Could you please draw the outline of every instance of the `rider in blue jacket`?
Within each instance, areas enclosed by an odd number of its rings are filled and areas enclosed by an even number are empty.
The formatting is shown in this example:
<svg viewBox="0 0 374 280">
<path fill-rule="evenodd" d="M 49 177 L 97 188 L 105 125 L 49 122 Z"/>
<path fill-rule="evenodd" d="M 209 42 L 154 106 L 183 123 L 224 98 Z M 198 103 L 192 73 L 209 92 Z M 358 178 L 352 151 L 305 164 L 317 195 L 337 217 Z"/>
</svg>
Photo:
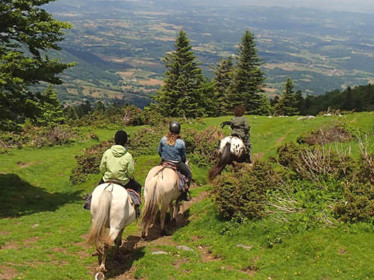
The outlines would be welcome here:
<svg viewBox="0 0 374 280">
<path fill-rule="evenodd" d="M 171 121 L 169 128 L 169 132 L 166 136 L 162 137 L 158 148 L 158 152 L 163 162 L 168 162 L 177 166 L 178 170 L 184 175 L 188 178 L 188 185 L 189 187 L 192 178 L 192 174 L 189 168 L 186 163 L 186 153 L 185 142 L 181 138 L 179 134 L 181 129 L 181 127 L 179 123 L 175 121 Z M 188 200 L 187 192 L 182 192 L 181 199 Z"/>
</svg>

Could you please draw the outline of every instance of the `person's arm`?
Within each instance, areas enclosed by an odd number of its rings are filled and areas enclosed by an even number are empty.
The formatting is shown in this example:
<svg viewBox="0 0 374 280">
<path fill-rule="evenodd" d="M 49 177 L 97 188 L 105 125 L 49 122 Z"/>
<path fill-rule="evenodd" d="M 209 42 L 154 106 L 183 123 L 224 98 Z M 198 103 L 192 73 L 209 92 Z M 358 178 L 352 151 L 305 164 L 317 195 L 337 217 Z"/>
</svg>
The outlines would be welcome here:
<svg viewBox="0 0 374 280">
<path fill-rule="evenodd" d="M 231 125 L 230 126 L 233 124 L 229 121 L 225 121 L 221 123 L 220 126 L 222 128 L 223 128 L 227 125 Z"/>
<path fill-rule="evenodd" d="M 244 118 L 244 123 L 243 123 L 245 134 L 248 134 L 249 136 L 249 132 L 250 128 L 249 123 L 247 119 L 248 118 Z"/>
<path fill-rule="evenodd" d="M 101 160 L 100 166 L 99 168 L 101 173 L 104 173 L 106 170 L 106 157 L 107 159 L 106 154 L 106 153 L 105 151 Z"/>
<path fill-rule="evenodd" d="M 186 154 L 186 150 L 184 141 L 182 139 L 181 141 L 181 147 L 180 149 L 181 161 L 185 163 L 187 158 Z"/>
<path fill-rule="evenodd" d="M 158 153 L 161 158 L 162 143 L 162 138 L 161 140 L 158 147 Z"/>
<path fill-rule="evenodd" d="M 127 172 L 128 178 L 133 179 L 134 177 L 134 162 L 132 157 L 129 153 L 129 156 L 127 164 Z"/>
</svg>

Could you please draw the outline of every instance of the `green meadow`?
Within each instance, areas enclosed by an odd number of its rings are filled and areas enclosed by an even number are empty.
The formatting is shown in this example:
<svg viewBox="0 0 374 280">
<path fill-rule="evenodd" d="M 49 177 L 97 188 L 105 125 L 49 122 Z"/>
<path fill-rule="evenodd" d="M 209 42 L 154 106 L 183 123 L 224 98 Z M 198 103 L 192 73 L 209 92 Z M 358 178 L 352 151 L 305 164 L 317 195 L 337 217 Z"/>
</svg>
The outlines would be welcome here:
<svg viewBox="0 0 374 280">
<path fill-rule="evenodd" d="M 308 227 L 307 216 L 300 215 L 300 224 L 287 225 L 288 218 L 268 216 L 259 220 L 225 221 L 220 217 L 209 192 L 216 187 L 207 180 L 207 169 L 192 165 L 193 175 L 197 186 L 192 189 L 192 196 L 197 201 L 184 213 L 185 225 L 174 230 L 171 236 L 161 237 L 145 242 L 140 240 L 140 227 L 135 223 L 124 230 L 123 239 L 129 243 L 139 242 L 137 246 L 127 246 L 125 241 L 122 253 L 123 257 L 119 262 L 109 257 L 107 279 L 322 279 L 374 279 L 374 224 L 369 222 L 337 223 L 332 226 Z M 100 179 L 100 174 L 90 175 L 84 183 L 72 185 L 69 178 L 76 163 L 75 155 L 79 154 L 83 149 L 113 137 L 115 130 L 80 128 L 84 134 L 95 133 L 100 140 L 90 140 L 54 147 L 10 149 L 0 155 L 0 279 L 94 279 L 97 258 L 90 255 L 95 251 L 93 247 L 84 242 L 90 225 L 90 213 L 82 208 L 84 196 L 92 191 Z M 288 142 L 295 142 L 300 135 L 320 128 L 343 124 L 363 135 L 368 151 L 374 153 L 374 112 L 325 117 L 321 116 L 307 120 L 298 120 L 298 116 L 270 118 L 263 116 L 247 116 L 251 126 L 252 153 L 254 158 L 266 160 L 276 156 L 278 147 Z M 136 178 L 143 184 L 148 171 L 160 161 L 156 150 L 153 154 L 136 157 Z M 205 118 L 188 126 L 200 130 L 210 126 L 216 126 L 231 117 Z M 356 138 L 348 142 L 327 144 L 332 147 L 351 151 L 353 157 L 359 157 L 360 150 Z M 141 127 L 124 127 L 130 135 Z M 224 131 L 228 136 L 230 132 L 227 127 Z"/>
</svg>

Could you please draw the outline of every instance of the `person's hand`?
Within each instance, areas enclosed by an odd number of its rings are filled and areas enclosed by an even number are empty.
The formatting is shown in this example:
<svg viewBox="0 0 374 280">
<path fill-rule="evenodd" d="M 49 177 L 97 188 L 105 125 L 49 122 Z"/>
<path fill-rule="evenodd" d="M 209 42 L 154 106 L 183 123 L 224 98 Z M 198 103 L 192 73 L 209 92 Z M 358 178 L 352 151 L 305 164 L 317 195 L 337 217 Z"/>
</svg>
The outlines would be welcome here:
<svg viewBox="0 0 374 280">
<path fill-rule="evenodd" d="M 229 121 L 224 121 L 226 122 L 222 122 L 220 125 L 220 126 L 222 129 L 227 125 L 231 125 L 231 122 Z"/>
</svg>

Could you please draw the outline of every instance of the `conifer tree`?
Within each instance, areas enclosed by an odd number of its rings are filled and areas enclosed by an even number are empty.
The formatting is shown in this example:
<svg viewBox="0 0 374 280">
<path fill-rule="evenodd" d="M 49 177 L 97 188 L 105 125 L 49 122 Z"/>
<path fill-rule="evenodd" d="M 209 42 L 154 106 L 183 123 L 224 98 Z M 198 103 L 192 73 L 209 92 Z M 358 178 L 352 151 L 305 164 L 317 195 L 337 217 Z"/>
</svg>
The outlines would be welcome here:
<svg viewBox="0 0 374 280">
<path fill-rule="evenodd" d="M 276 115 L 281 115 L 290 116 L 299 114 L 300 112 L 298 108 L 298 100 L 296 100 L 295 94 L 293 88 L 294 90 L 294 85 L 291 79 L 287 78 L 285 85 L 285 88 L 279 100 L 274 109 Z"/>
<path fill-rule="evenodd" d="M 33 0 L 18 0 L 16 1 L 0 1 L 0 128 L 5 129 L 10 129 L 15 126 L 15 121 L 24 118 L 30 118 L 35 120 L 35 116 L 38 112 L 38 108 L 40 93 L 33 92 L 30 86 L 36 85 L 40 82 L 45 82 L 51 84 L 59 84 L 62 82 L 58 75 L 73 64 L 60 63 L 58 60 L 52 60 L 46 55 L 46 51 L 51 49 L 56 50 L 61 50 L 57 43 L 63 39 L 63 29 L 71 28 L 69 24 L 55 20 L 49 13 L 39 7 L 50 2 L 52 0 L 45 0 L 41 1 Z"/>
<path fill-rule="evenodd" d="M 247 113 L 252 114 L 260 114 L 265 112 L 261 112 L 263 105 L 264 98 L 262 97 L 263 93 L 263 88 L 265 79 L 263 71 L 260 69 L 261 61 L 257 54 L 256 46 L 253 34 L 247 29 L 242 37 L 237 56 L 238 63 L 235 69 L 230 97 L 232 108 L 236 106 L 245 103 Z"/>
<path fill-rule="evenodd" d="M 75 108 L 74 106 L 69 106 L 66 108 L 66 112 L 65 115 L 66 119 L 70 121 L 73 120 L 77 120 L 79 118 Z"/>
<path fill-rule="evenodd" d="M 55 126 L 63 123 L 65 119 L 62 105 L 58 99 L 56 92 L 50 84 L 47 89 L 42 93 L 42 99 L 41 97 L 42 102 L 40 104 L 40 114 L 36 118 L 36 123 L 43 126 Z"/>
<path fill-rule="evenodd" d="M 229 91 L 231 87 L 232 83 L 233 63 L 232 56 L 225 59 L 221 59 L 214 70 L 215 78 L 214 78 L 216 93 L 216 115 L 220 116 L 228 113 L 232 107 L 229 97 Z"/>
<path fill-rule="evenodd" d="M 203 105 L 205 91 L 206 87 L 202 71 L 198 66 L 198 63 L 189 40 L 185 32 L 181 30 L 176 39 L 175 46 L 176 50 L 166 55 L 163 60 L 167 69 L 165 73 L 164 84 L 158 92 L 157 90 L 154 100 L 156 101 L 156 105 L 159 109 L 161 114 L 165 116 L 178 117 L 193 117 L 202 116 L 205 112 Z"/>
</svg>

